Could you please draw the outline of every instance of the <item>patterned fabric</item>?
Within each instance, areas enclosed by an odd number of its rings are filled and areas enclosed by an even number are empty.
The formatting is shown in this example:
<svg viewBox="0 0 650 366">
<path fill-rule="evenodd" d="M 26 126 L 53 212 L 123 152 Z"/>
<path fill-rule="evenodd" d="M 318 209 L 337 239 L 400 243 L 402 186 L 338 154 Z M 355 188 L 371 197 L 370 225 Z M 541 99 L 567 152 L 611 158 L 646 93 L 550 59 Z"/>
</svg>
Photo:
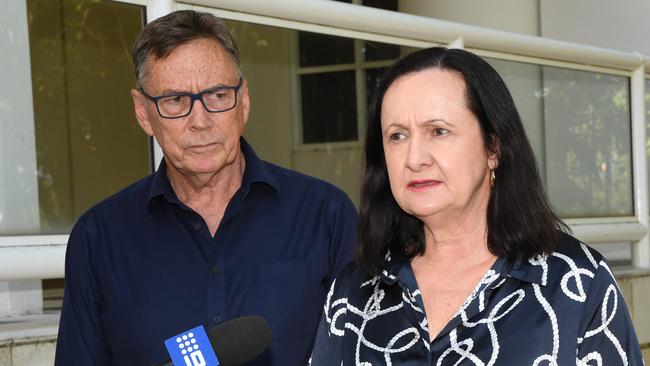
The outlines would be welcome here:
<svg viewBox="0 0 650 366">
<path fill-rule="evenodd" d="M 581 365 L 588 366 L 643 365 L 638 342 L 625 304 L 611 271 L 600 254 L 564 233 L 560 244 L 553 254 L 511 264 L 499 258 L 439 335 L 430 344 L 423 304 L 410 264 L 388 256 L 382 275 L 370 279 L 352 264 L 336 279 L 328 294 L 311 361 L 311 366 L 334 365 L 338 366 L 403 365 Z"/>
</svg>

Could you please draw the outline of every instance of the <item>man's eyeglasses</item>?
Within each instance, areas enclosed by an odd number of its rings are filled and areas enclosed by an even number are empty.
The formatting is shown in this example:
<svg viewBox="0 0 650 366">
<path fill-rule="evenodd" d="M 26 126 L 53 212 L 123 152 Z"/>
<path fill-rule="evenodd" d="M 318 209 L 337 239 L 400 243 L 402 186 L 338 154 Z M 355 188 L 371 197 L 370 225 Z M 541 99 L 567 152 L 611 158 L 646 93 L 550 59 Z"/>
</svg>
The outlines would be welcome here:
<svg viewBox="0 0 650 366">
<path fill-rule="evenodd" d="M 146 93 L 142 87 L 139 88 L 140 92 L 156 104 L 159 115 L 163 118 L 171 119 L 184 117 L 190 114 L 194 105 L 194 101 L 199 100 L 205 109 L 209 112 L 213 113 L 224 112 L 233 109 L 236 105 L 238 91 L 242 85 L 243 80 L 240 76 L 237 86 L 222 86 L 204 90 L 194 94 L 190 93 L 186 93 L 170 94 L 158 96 L 152 96 Z"/>
</svg>

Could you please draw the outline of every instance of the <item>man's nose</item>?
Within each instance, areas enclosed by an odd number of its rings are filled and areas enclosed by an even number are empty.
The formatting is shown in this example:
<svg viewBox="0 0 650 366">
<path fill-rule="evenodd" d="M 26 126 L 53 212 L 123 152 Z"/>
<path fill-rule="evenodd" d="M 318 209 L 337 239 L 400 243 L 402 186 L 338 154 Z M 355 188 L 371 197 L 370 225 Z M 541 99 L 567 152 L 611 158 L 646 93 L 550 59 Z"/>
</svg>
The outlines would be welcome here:
<svg viewBox="0 0 650 366">
<path fill-rule="evenodd" d="M 190 128 L 201 130 L 205 129 L 209 127 L 211 123 L 210 114 L 207 110 L 203 104 L 201 99 L 197 99 L 193 101 L 193 103 L 191 112 L 188 116 L 188 120 L 187 122 Z"/>
</svg>

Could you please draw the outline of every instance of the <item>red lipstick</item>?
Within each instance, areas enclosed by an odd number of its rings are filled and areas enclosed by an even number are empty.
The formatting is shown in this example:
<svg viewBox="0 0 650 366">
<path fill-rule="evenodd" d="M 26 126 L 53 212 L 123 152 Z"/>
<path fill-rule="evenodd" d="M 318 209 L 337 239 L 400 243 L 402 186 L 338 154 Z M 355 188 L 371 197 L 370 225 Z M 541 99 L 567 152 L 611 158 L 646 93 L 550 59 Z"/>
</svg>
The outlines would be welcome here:
<svg viewBox="0 0 650 366">
<path fill-rule="evenodd" d="M 437 186 L 442 182 L 435 180 L 413 180 L 408 183 L 407 188 L 408 189 L 416 192 L 426 190 Z"/>
</svg>

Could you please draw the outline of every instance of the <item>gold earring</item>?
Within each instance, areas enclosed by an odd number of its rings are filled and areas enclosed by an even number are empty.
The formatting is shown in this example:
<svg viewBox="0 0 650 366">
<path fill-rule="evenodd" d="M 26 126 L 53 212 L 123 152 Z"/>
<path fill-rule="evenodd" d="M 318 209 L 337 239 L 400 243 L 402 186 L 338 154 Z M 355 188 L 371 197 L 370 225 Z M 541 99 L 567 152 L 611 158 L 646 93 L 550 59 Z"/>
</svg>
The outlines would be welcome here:
<svg viewBox="0 0 650 366">
<path fill-rule="evenodd" d="M 491 170 L 490 179 L 490 185 L 493 186 L 494 186 L 494 185 L 496 178 L 495 171 L 493 170 Z"/>
</svg>

